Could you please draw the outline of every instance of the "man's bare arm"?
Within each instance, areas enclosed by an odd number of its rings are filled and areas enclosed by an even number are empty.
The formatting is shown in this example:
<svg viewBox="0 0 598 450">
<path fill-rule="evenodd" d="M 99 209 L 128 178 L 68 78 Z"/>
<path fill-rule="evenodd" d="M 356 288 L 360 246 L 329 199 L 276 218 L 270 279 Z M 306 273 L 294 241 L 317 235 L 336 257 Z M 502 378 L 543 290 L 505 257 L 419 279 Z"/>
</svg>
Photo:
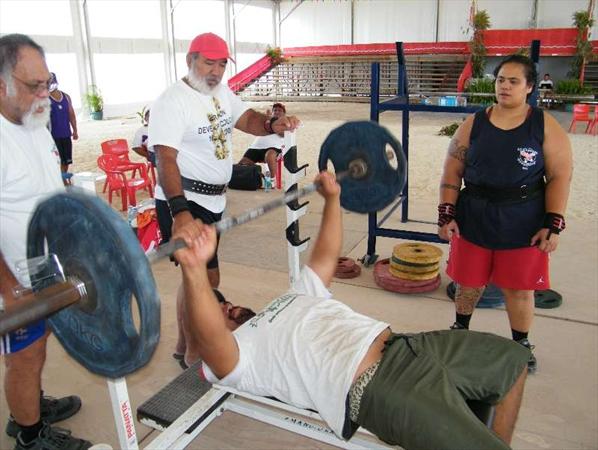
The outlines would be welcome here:
<svg viewBox="0 0 598 450">
<path fill-rule="evenodd" d="M 323 172 L 315 179 L 323 184 L 319 190 L 325 199 L 325 203 L 322 216 L 320 230 L 311 254 L 308 265 L 318 276 L 322 281 L 325 286 L 329 286 L 335 273 L 342 246 L 343 233 L 342 224 L 342 216 L 340 204 L 340 187 L 331 173 Z"/>
<path fill-rule="evenodd" d="M 66 93 L 64 94 L 66 97 L 68 102 L 69 108 L 69 120 L 72 131 L 72 138 L 75 140 L 79 139 L 78 138 L 78 133 L 76 116 L 72 103 L 70 96 L 69 97 Z"/>
<path fill-rule="evenodd" d="M 188 247 L 176 252 L 175 256 L 182 266 L 184 293 L 184 307 L 189 326 L 190 338 L 186 345 L 193 347 L 218 378 L 224 377 L 234 369 L 239 359 L 239 350 L 235 339 L 226 324 L 222 310 L 215 297 L 207 273 L 207 262 L 214 254 L 216 247 L 216 233 L 214 227 L 203 224 L 198 221 L 194 221 L 187 224 L 174 234 L 173 238 L 184 239 Z"/>
<path fill-rule="evenodd" d="M 299 120 L 293 116 L 284 116 L 279 118 L 273 122 L 271 131 L 266 129 L 265 123 L 271 119 L 271 117 L 256 111 L 252 109 L 248 109 L 241 115 L 234 127 L 242 131 L 257 136 L 263 136 L 276 133 L 278 134 L 287 131 L 295 130 L 299 124 Z"/>
</svg>

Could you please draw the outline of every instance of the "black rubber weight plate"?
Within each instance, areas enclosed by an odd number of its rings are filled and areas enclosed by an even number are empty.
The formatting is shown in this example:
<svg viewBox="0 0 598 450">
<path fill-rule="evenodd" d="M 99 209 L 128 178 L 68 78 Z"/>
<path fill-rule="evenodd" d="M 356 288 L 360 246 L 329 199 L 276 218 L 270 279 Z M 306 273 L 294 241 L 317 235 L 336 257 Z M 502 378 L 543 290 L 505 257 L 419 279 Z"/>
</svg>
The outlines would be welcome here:
<svg viewBox="0 0 598 450">
<path fill-rule="evenodd" d="M 562 295 L 555 291 L 550 289 L 546 290 L 535 291 L 535 307 L 543 309 L 550 309 L 558 307 L 562 304 Z"/>
<path fill-rule="evenodd" d="M 49 253 L 55 253 L 62 265 L 66 276 L 75 276 L 84 281 L 90 296 L 90 301 L 75 304 L 51 316 L 49 322 L 56 336 L 68 353 L 91 372 L 111 378 L 119 378 L 138 369 L 148 363 L 159 341 L 160 319 L 160 306 L 156 288 L 149 263 L 130 227 L 117 213 L 102 200 L 97 197 L 71 191 L 51 197 L 40 204 L 32 217 L 28 233 L 28 259 L 46 254 L 46 244 Z M 136 300 L 139 313 L 139 332 L 133 319 L 132 299 Z"/>
</svg>

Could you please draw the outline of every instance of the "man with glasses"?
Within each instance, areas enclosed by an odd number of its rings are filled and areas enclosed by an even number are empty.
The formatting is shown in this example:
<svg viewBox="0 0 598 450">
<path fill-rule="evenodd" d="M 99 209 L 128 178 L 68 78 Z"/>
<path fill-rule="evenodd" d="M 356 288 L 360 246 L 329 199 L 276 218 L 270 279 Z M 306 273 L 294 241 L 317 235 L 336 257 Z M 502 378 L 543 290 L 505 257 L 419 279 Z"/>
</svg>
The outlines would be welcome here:
<svg viewBox="0 0 598 450">
<path fill-rule="evenodd" d="M 0 298 L 6 309 L 10 309 L 18 300 L 13 292 L 19 283 L 15 275 L 15 263 L 26 258 L 27 226 L 37 203 L 47 195 L 63 189 L 58 153 L 52 137 L 46 127 L 50 114 L 49 88 L 52 80 L 46 64 L 43 49 L 26 35 L 11 34 L 0 37 Z M 74 414 L 81 408 L 81 399 L 75 395 L 57 399 L 44 396 L 41 387 L 41 375 L 45 362 L 48 331 L 43 320 L 0 337 L 0 354 L 4 355 L 6 370 L 4 374 L 6 401 L 11 414 L 6 430 L 8 435 L 17 439 L 15 449 L 78 450 L 90 448 L 91 443 L 71 436 L 69 431 L 49 426 Z"/>
</svg>

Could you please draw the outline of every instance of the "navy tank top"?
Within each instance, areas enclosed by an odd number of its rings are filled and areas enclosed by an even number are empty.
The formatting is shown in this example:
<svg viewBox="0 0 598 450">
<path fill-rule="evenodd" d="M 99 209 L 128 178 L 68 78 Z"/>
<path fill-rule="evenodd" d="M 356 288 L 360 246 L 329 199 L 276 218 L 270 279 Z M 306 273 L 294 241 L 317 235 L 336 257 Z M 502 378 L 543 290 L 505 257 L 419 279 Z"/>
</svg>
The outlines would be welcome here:
<svg viewBox="0 0 598 450">
<path fill-rule="evenodd" d="M 51 124 L 51 133 L 54 138 L 71 138 L 71 131 L 69 117 L 69 103 L 67 97 L 63 93 L 61 101 L 56 101 L 50 95 L 51 105 L 51 114 L 50 118 Z"/>
<path fill-rule="evenodd" d="M 531 111 L 523 123 L 514 129 L 506 130 L 498 128 L 491 123 L 485 109 L 475 113 L 470 139 L 470 145 L 466 155 L 464 177 L 465 184 L 471 184 L 492 190 L 515 189 L 525 185 L 531 186 L 542 181 L 545 174 L 543 149 L 544 129 L 544 116 L 542 110 L 532 107 Z M 491 249 L 511 249 L 529 246 L 531 238 L 542 226 L 545 210 L 544 191 L 540 190 L 524 199 L 517 199 L 496 201 L 477 195 L 473 195 L 466 187 L 460 193 L 457 203 L 457 221 L 461 234 L 468 240 L 480 246 Z"/>
</svg>

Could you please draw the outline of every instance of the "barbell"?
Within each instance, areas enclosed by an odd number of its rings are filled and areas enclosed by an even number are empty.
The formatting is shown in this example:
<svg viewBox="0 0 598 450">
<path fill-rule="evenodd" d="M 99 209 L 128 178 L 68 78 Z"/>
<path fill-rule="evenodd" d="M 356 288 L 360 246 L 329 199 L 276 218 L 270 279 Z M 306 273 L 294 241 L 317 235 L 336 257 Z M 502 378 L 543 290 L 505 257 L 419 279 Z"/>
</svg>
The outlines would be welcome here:
<svg viewBox="0 0 598 450">
<path fill-rule="evenodd" d="M 0 315 L 0 336 L 46 317 L 55 335 L 68 354 L 93 373 L 111 378 L 122 377 L 148 364 L 159 341 L 160 329 L 160 304 L 150 264 L 186 246 L 183 240 L 172 240 L 146 256 L 128 224 L 103 199 L 72 190 L 52 196 L 40 203 L 32 215 L 27 234 L 27 261 L 52 253 L 56 255 L 64 271 L 64 277 L 59 280 L 43 271 L 30 275 L 34 294 L 27 300 L 22 300 Z M 378 211 L 389 205 L 402 191 L 406 178 L 406 160 L 400 145 L 386 129 L 373 122 L 361 121 L 347 123 L 333 130 L 322 144 L 318 164 L 320 170 L 327 170 L 328 160 L 333 164 L 341 189 L 341 205 L 347 210 L 361 213 Z M 313 183 L 238 216 L 226 218 L 215 224 L 216 230 L 221 233 L 317 190 L 319 184 Z M 138 311 L 138 326 L 134 320 L 134 303 Z"/>
</svg>

